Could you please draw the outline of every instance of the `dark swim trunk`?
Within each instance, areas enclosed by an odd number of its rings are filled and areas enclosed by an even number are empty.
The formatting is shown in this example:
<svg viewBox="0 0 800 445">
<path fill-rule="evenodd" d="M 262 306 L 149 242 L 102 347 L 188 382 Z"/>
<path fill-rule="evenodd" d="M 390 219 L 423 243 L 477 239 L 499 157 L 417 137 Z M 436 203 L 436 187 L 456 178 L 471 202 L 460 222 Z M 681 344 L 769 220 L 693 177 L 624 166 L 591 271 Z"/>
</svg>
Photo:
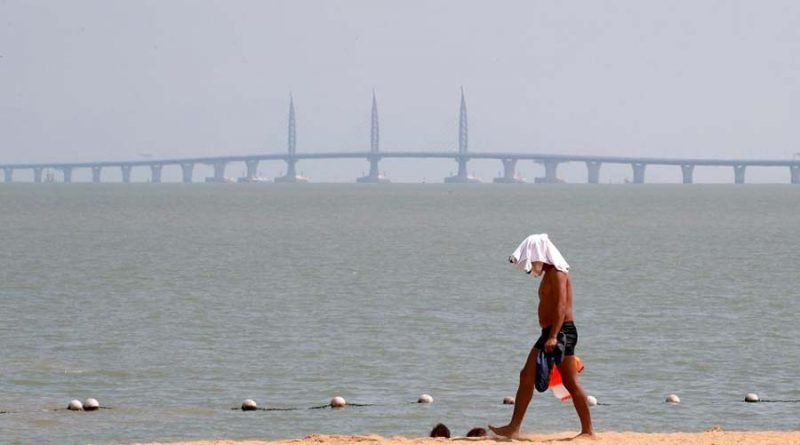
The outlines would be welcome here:
<svg viewBox="0 0 800 445">
<path fill-rule="evenodd" d="M 565 356 L 572 356 L 576 353 L 574 352 L 578 339 L 578 335 L 577 330 L 573 321 L 565 321 L 562 325 L 560 332 L 564 334 L 565 338 Z M 542 329 L 541 335 L 534 345 L 534 347 L 540 350 L 544 350 L 544 344 L 550 335 L 550 326 Z"/>
</svg>

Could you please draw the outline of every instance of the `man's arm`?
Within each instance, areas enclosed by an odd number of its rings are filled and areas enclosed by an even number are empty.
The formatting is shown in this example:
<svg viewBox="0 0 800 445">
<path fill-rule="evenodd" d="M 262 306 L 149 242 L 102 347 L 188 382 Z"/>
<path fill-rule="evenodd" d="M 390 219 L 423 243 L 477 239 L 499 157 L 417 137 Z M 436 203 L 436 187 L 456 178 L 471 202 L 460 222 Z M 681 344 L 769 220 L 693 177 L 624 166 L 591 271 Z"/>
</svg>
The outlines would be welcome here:
<svg viewBox="0 0 800 445">
<path fill-rule="evenodd" d="M 555 308 L 555 312 L 552 317 L 553 323 L 550 330 L 550 335 L 544 345 L 545 352 L 551 352 L 557 345 L 557 336 L 561 329 L 566 315 L 567 307 L 567 284 L 568 282 L 567 275 L 561 271 L 555 270 L 557 286 L 555 290 L 557 301 Z"/>
</svg>

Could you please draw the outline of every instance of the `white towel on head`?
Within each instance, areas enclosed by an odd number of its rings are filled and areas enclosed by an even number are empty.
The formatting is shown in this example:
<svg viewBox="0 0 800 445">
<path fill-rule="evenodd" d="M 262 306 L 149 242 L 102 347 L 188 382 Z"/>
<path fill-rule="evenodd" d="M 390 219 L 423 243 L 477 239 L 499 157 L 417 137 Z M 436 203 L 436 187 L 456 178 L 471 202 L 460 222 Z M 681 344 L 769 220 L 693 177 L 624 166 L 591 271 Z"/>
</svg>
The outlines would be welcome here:
<svg viewBox="0 0 800 445">
<path fill-rule="evenodd" d="M 514 252 L 509 258 L 509 261 L 514 264 L 517 268 L 529 274 L 532 269 L 532 262 L 541 262 L 553 265 L 556 269 L 566 273 L 569 271 L 569 265 L 556 247 L 549 239 L 548 235 L 546 234 L 533 234 L 524 239 Z"/>
</svg>

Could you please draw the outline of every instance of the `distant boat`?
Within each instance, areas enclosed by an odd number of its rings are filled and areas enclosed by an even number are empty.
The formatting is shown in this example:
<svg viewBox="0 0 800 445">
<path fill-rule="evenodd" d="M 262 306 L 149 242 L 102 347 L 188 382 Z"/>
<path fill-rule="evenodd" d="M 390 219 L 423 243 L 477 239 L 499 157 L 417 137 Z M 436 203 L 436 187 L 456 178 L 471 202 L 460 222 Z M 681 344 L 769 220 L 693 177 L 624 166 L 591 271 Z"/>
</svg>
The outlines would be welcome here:
<svg viewBox="0 0 800 445">
<path fill-rule="evenodd" d="M 235 182 L 234 180 L 230 178 L 226 178 L 218 179 L 214 177 L 206 177 L 205 180 L 206 183 L 231 183 Z"/>
<path fill-rule="evenodd" d="M 377 177 L 367 176 L 363 176 L 356 179 L 356 182 L 361 183 L 390 183 L 390 180 L 384 175 L 378 175 Z"/>
<path fill-rule="evenodd" d="M 480 183 L 482 182 L 480 178 L 476 176 L 472 175 L 468 175 L 464 177 L 456 176 L 445 177 L 444 182 L 446 183 Z"/>
<path fill-rule="evenodd" d="M 501 176 L 494 178 L 493 182 L 496 183 L 511 183 L 518 184 L 525 183 L 526 179 L 521 176 L 517 175 L 510 179 L 506 179 L 505 177 Z"/>
<path fill-rule="evenodd" d="M 288 177 L 284 176 L 276 177 L 274 181 L 276 183 L 305 183 L 309 182 L 309 178 L 301 175 L 298 175 L 294 177 Z"/>
<path fill-rule="evenodd" d="M 535 183 L 564 183 L 566 182 L 562 179 L 558 178 L 552 179 L 545 177 L 537 177 L 533 179 Z"/>
<path fill-rule="evenodd" d="M 272 182 L 272 180 L 266 177 L 258 176 L 251 177 L 243 176 L 244 177 L 239 177 L 237 180 L 238 183 L 267 183 Z"/>
</svg>

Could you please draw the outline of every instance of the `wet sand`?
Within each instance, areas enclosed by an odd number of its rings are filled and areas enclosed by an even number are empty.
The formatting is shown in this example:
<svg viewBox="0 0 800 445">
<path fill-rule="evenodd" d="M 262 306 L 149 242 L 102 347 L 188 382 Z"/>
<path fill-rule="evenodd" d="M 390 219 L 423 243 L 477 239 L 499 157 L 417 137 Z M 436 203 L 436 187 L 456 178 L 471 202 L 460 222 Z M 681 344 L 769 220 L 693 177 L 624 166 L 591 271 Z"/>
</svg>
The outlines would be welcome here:
<svg viewBox="0 0 800 445">
<path fill-rule="evenodd" d="M 608 432 L 598 433 L 595 439 L 578 439 L 570 443 L 588 443 L 602 445 L 670 445 L 674 444 L 699 445 L 800 445 L 800 431 L 782 432 L 750 432 L 722 431 L 715 428 L 706 432 L 698 433 L 649 433 L 627 432 Z M 387 438 L 375 435 L 352 436 L 348 435 L 313 435 L 298 439 L 291 439 L 275 441 L 251 440 L 220 440 L 177 442 L 166 442 L 162 444 L 179 445 L 342 445 L 351 444 L 374 445 L 433 445 L 454 442 L 541 444 L 555 444 L 564 443 L 576 435 L 574 433 L 555 433 L 551 434 L 525 434 L 522 438 L 512 441 L 499 438 L 472 438 L 456 437 L 452 439 L 420 437 L 397 437 Z"/>
</svg>

